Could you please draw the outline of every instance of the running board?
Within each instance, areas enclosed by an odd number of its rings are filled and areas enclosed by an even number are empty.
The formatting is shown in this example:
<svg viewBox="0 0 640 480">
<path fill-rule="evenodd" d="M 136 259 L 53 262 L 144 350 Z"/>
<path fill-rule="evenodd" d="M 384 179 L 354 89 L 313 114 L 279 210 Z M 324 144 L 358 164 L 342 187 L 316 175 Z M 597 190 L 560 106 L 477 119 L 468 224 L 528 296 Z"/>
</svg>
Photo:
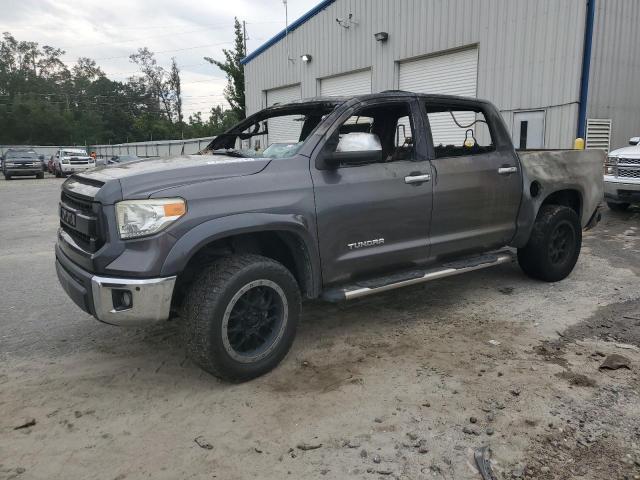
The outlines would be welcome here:
<svg viewBox="0 0 640 480">
<path fill-rule="evenodd" d="M 388 276 L 376 278 L 326 290 L 322 295 L 323 300 L 334 302 L 355 299 L 403 287 L 426 282 L 507 263 L 513 262 L 515 258 L 514 252 L 506 250 L 474 256 L 450 262 L 445 263 L 437 267 L 424 270 L 411 270 Z"/>
</svg>

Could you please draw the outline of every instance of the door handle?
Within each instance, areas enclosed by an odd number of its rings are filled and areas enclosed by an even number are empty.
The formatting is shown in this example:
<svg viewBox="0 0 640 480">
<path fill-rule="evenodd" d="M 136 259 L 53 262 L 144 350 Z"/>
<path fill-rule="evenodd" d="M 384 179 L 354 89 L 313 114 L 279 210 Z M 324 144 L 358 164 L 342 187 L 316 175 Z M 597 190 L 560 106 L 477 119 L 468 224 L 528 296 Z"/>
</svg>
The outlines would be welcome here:
<svg viewBox="0 0 640 480">
<path fill-rule="evenodd" d="M 501 175 L 507 175 L 518 172 L 517 171 L 517 167 L 513 166 L 509 167 L 501 167 L 498 169 L 498 173 Z"/>
<path fill-rule="evenodd" d="M 428 182 L 432 179 L 430 174 L 424 174 L 422 175 L 413 175 L 405 176 L 404 180 L 406 184 L 410 184 Z"/>
</svg>

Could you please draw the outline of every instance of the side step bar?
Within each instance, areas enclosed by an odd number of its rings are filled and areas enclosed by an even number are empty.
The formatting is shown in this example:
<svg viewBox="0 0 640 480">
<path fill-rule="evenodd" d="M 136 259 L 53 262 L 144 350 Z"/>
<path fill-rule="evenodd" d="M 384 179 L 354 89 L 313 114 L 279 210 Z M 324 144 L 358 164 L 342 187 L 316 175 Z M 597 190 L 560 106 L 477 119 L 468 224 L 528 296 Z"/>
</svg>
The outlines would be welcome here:
<svg viewBox="0 0 640 480">
<path fill-rule="evenodd" d="M 392 275 L 359 282 L 352 284 L 330 289 L 324 291 L 321 298 L 326 301 L 335 302 L 359 298 L 399 288 L 426 282 L 511 262 L 515 261 L 515 252 L 508 250 L 501 251 L 465 258 L 451 262 L 445 263 L 437 267 L 424 270 L 411 270 Z"/>
</svg>

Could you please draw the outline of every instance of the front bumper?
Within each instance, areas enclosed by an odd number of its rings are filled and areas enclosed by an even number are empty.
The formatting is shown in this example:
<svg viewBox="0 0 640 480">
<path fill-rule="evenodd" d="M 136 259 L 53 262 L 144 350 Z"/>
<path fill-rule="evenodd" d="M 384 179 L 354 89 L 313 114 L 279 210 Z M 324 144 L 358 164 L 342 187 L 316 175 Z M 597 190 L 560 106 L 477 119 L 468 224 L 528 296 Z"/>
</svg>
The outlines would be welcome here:
<svg viewBox="0 0 640 480">
<path fill-rule="evenodd" d="M 606 201 L 622 203 L 640 203 L 640 181 L 634 182 L 629 182 L 627 179 L 609 176 L 605 176 L 604 181 L 604 197 Z"/>
<path fill-rule="evenodd" d="M 94 164 L 60 164 L 61 171 L 65 174 L 72 173 L 83 172 L 94 168 L 97 166 Z"/>
<path fill-rule="evenodd" d="M 56 245 L 56 269 L 59 281 L 67 294 L 81 309 L 105 323 L 123 326 L 147 324 L 167 320 L 170 314 L 171 301 L 176 280 L 176 276 L 147 279 L 140 279 L 105 277 L 94 275 L 77 266 L 66 257 Z M 130 300 L 126 302 L 122 302 L 125 297 Z"/>
<path fill-rule="evenodd" d="M 16 168 L 10 167 L 5 168 L 5 175 L 16 176 L 30 176 L 37 175 L 43 172 L 40 167 Z"/>
</svg>

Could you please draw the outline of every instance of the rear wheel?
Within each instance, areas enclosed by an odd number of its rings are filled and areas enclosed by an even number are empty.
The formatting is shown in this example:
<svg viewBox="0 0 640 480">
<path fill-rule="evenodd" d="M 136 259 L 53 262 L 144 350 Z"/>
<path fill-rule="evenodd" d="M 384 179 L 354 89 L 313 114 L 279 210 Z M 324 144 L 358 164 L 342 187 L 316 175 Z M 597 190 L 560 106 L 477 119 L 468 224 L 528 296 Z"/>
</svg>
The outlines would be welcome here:
<svg viewBox="0 0 640 480">
<path fill-rule="evenodd" d="M 184 337 L 188 354 L 201 367 L 214 375 L 229 381 L 245 381 L 259 376 L 271 370 L 285 357 L 293 342 L 299 317 L 301 297 L 296 280 L 284 266 L 268 258 L 256 255 L 235 255 L 222 258 L 203 270 L 194 282 L 184 301 Z"/>
<path fill-rule="evenodd" d="M 518 262 L 524 272 L 532 278 L 550 282 L 558 281 L 565 278 L 572 272 L 580 253 L 582 238 L 582 232 L 578 216 L 574 210 L 566 206 L 552 205 L 543 205 L 540 210 L 537 217 L 529 240 L 526 246 L 518 250 Z"/>
<path fill-rule="evenodd" d="M 608 207 L 613 211 L 625 211 L 629 208 L 630 204 L 631 203 L 619 203 L 607 202 Z"/>
</svg>

